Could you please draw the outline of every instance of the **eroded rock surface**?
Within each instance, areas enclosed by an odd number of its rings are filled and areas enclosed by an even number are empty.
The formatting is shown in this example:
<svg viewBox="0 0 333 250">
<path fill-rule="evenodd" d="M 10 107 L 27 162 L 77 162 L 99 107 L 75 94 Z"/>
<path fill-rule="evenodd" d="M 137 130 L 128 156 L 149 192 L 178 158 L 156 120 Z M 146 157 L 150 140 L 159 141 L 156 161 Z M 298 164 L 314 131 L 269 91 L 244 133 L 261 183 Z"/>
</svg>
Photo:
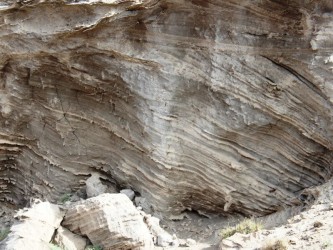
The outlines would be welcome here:
<svg viewBox="0 0 333 250">
<path fill-rule="evenodd" d="M 50 248 L 49 244 L 54 234 L 55 230 L 59 227 L 64 215 L 64 211 L 61 211 L 57 205 L 52 204 L 48 202 L 42 202 L 34 204 L 28 209 L 20 210 L 16 215 L 16 220 L 14 224 L 10 229 L 11 231 L 7 237 L 0 245 L 0 249 L 5 250 L 19 250 L 28 249 L 49 250 Z"/>
<path fill-rule="evenodd" d="M 146 250 L 153 249 L 154 246 L 150 232 L 144 222 L 143 218 L 126 195 L 122 194 L 103 194 L 80 202 L 71 207 L 67 212 L 62 225 L 74 233 L 87 236 L 94 246 L 100 246 L 104 249 L 108 250 L 127 249 Z"/>
<path fill-rule="evenodd" d="M 309 197 L 301 194 L 303 189 L 320 184 L 332 176 L 333 142 L 332 118 L 333 84 L 332 70 L 333 64 L 333 18 L 331 1 L 293 1 L 199 0 L 135 0 L 89 0 L 42 0 L 21 1 L 7 0 L 0 3 L 0 190 L 1 206 L 24 205 L 28 196 L 38 196 L 56 200 L 60 195 L 79 189 L 91 172 L 96 170 L 107 179 L 121 187 L 130 187 L 148 200 L 154 211 L 176 214 L 186 209 L 216 213 L 239 212 L 244 214 L 261 215 L 306 201 Z"/>
<path fill-rule="evenodd" d="M 71 232 L 67 229 L 61 226 L 57 229 L 57 232 L 54 240 L 57 244 L 57 245 L 63 249 L 68 250 L 84 250 L 87 244 L 87 239 L 80 236 Z"/>
</svg>

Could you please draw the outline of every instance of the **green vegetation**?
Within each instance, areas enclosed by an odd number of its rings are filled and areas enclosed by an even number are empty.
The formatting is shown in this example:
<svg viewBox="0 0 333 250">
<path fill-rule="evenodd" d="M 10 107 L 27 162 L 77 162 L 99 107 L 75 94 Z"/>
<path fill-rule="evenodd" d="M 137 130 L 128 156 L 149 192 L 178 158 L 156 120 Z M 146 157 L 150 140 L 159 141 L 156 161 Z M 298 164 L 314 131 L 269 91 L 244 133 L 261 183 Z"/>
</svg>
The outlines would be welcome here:
<svg viewBox="0 0 333 250">
<path fill-rule="evenodd" d="M 104 249 L 100 246 L 89 246 L 84 249 L 86 250 L 102 250 Z"/>
<path fill-rule="evenodd" d="M 49 243 L 50 250 L 63 250 L 61 247 L 55 244 L 51 243 Z"/>
<path fill-rule="evenodd" d="M 60 197 L 59 202 L 63 204 L 71 199 L 71 194 L 67 193 L 65 194 L 64 194 Z"/>
<path fill-rule="evenodd" d="M 8 235 L 10 231 L 10 229 L 8 228 L 4 228 L 6 229 L 0 230 L 0 241 L 4 240 Z"/>
<path fill-rule="evenodd" d="M 263 228 L 261 224 L 252 219 L 246 219 L 244 220 L 235 226 L 231 227 L 228 227 L 222 230 L 221 231 L 221 235 L 223 239 L 227 238 L 235 234 L 236 233 L 248 234 L 249 233 L 255 232 Z"/>
</svg>

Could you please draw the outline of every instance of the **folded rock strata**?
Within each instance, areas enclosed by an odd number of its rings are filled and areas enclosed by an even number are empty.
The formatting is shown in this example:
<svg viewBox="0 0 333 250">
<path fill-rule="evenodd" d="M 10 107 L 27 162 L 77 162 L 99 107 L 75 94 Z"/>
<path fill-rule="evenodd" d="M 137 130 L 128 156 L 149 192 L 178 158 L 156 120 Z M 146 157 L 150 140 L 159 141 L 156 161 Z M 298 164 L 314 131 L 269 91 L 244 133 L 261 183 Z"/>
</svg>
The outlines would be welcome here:
<svg viewBox="0 0 333 250">
<path fill-rule="evenodd" d="M 150 232 L 144 222 L 143 218 L 126 195 L 122 194 L 103 194 L 80 202 L 71 207 L 67 212 L 62 225 L 71 231 L 77 234 L 87 236 L 94 246 L 101 246 L 104 250 L 143 249 L 153 249 L 153 242 Z"/>
<path fill-rule="evenodd" d="M 41 0 L 21 1 L 8 0 L 0 2 L 0 192 L 1 206 L 23 206 L 31 195 L 55 200 L 62 194 L 74 191 L 81 187 L 92 171 L 97 171 L 105 178 L 121 187 L 130 187 L 148 200 L 154 211 L 175 214 L 187 209 L 207 212 L 261 215 L 271 213 L 284 207 L 299 204 L 307 199 L 301 190 L 323 183 L 332 176 L 333 144 L 332 112 L 333 90 L 333 21 L 331 1 L 297 1 L 193 0 L 189 1 L 177 0 L 109 0 Z"/>
</svg>

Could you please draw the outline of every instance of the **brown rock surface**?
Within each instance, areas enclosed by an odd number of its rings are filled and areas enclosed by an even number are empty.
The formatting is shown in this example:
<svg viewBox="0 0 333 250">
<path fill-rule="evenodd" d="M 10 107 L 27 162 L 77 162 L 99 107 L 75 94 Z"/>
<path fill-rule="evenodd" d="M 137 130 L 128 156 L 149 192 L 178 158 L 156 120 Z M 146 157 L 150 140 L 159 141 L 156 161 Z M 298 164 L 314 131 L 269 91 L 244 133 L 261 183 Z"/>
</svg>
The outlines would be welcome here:
<svg viewBox="0 0 333 250">
<path fill-rule="evenodd" d="M 29 196 L 36 196 L 57 200 L 60 195 L 77 190 L 92 171 L 98 171 L 107 179 L 121 187 L 131 187 L 149 201 L 153 210 L 165 213 L 178 213 L 186 209 L 208 212 L 261 215 L 304 202 L 311 197 L 301 193 L 303 189 L 323 183 L 332 176 L 333 142 L 333 83 L 332 69 L 333 65 L 333 21 L 331 1 L 293 1 L 189 0 L 118 0 L 38 0 L 22 1 L 7 0 L 0 3 L 0 190 L 1 206 L 20 206 L 25 204 Z"/>
</svg>

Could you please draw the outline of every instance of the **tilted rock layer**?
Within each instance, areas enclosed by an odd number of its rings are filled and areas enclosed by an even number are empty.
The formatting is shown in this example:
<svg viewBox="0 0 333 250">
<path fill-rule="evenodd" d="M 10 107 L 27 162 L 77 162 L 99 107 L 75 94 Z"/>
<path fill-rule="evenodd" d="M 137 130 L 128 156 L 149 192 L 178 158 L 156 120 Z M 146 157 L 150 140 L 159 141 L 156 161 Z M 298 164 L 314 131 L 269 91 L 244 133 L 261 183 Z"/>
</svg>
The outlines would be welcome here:
<svg viewBox="0 0 333 250">
<path fill-rule="evenodd" d="M 332 176 L 333 142 L 333 76 L 333 7 L 331 1 L 289 1 L 203 0 L 86 0 L 39 0 L 21 1 L 7 0 L 0 3 L 0 149 L 1 154 L 0 177 L 0 198 L 3 206 L 24 205 L 28 196 L 38 196 L 53 199 L 79 188 L 94 170 L 120 187 L 130 187 L 149 200 L 154 210 L 166 213 L 177 213 L 187 209 L 215 213 L 234 212 L 258 215 L 271 213 L 283 207 L 297 204 L 308 197 L 300 196 L 303 189 L 323 183 Z"/>
</svg>

